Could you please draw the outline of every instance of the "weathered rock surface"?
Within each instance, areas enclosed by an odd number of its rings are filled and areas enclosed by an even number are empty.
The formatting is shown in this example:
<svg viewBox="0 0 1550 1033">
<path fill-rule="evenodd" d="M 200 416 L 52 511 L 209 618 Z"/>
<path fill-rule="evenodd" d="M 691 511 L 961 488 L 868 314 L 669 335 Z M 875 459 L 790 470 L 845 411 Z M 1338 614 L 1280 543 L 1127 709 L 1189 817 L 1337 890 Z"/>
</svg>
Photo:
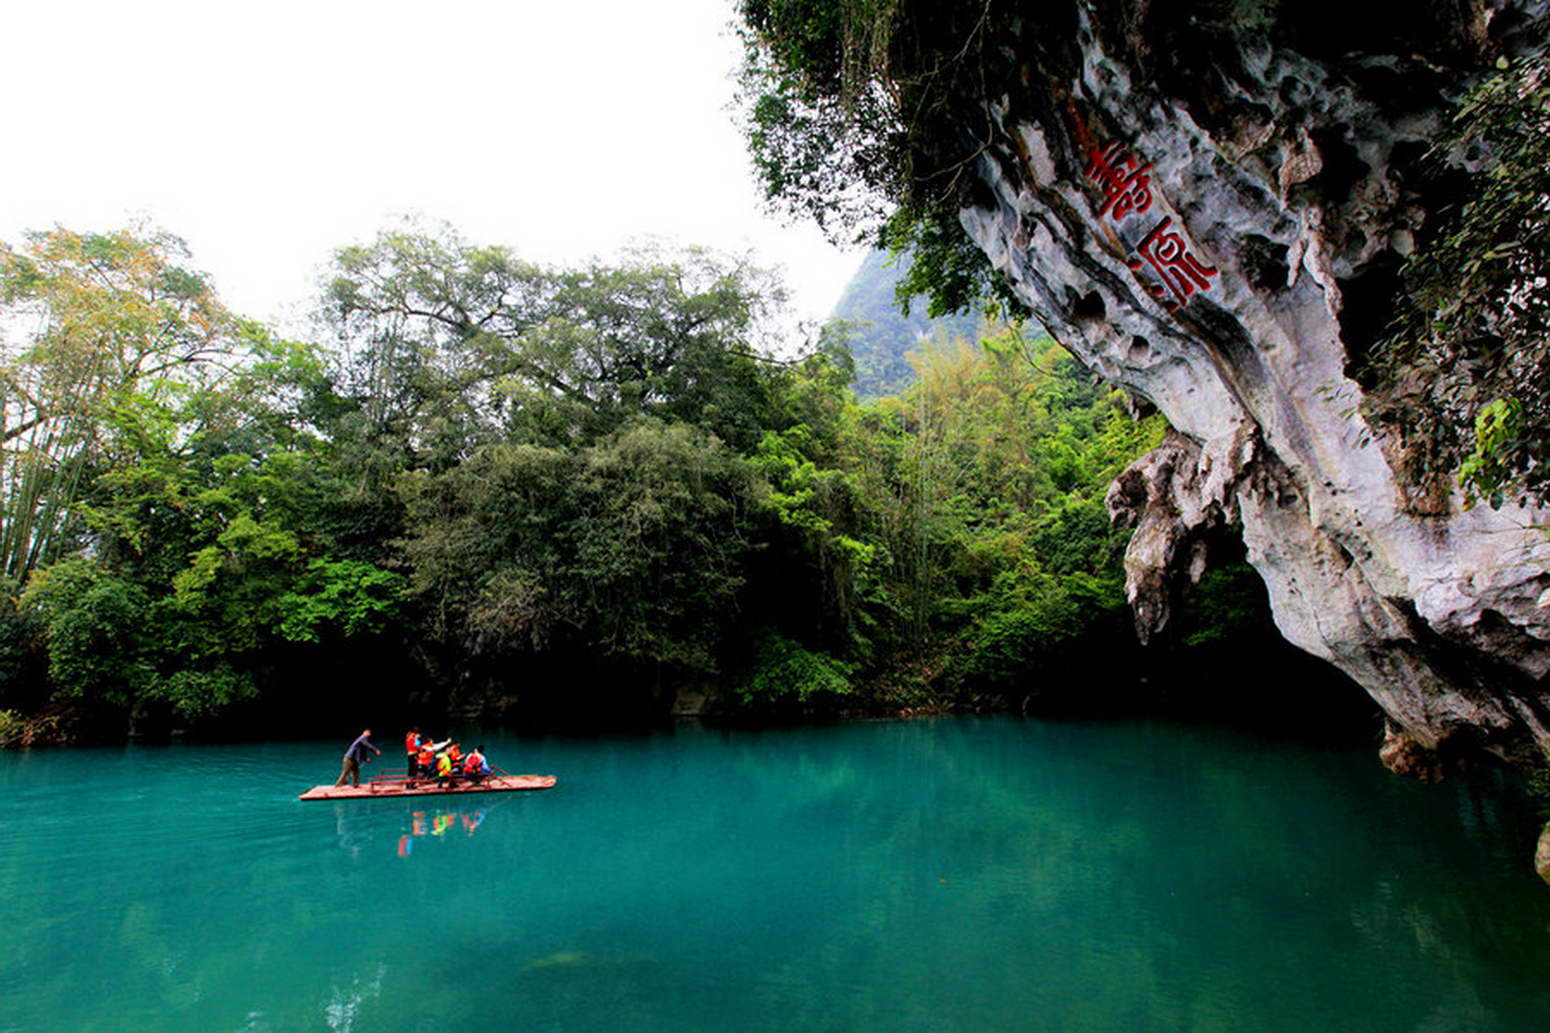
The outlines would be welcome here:
<svg viewBox="0 0 1550 1033">
<path fill-rule="evenodd" d="M 1550 884 L 1550 823 L 1547 823 L 1542 831 L 1535 857 L 1535 867 L 1537 872 L 1544 881 Z"/>
<path fill-rule="evenodd" d="M 1137 528 L 1127 558 L 1130 594 L 1143 635 L 1164 628 L 1179 584 L 1200 575 L 1212 534 L 1239 521 L 1251 561 L 1266 581 L 1278 626 L 1290 641 L 1340 667 L 1368 690 L 1389 718 L 1382 758 L 1395 769 L 1434 778 L 1457 750 L 1480 749 L 1525 762 L 1550 745 L 1550 543 L 1539 529 L 1550 514 L 1509 507 L 1466 509 L 1448 485 L 1418 488 L 1398 471 L 1404 457 L 1361 415 L 1362 388 L 1347 371 L 1385 327 L 1400 265 L 1429 219 L 1416 164 L 1460 93 L 1499 57 L 1542 42 L 1550 32 L 1550 3 L 1473 0 L 1395 8 L 1394 31 L 1361 39 L 1332 17 L 1325 26 L 1297 23 L 1274 2 L 1238 6 L 1263 12 L 1226 28 L 1198 22 L 1160 1 L 1076 0 L 1068 32 L 1030 24 L 1000 42 L 1010 70 L 1005 91 L 991 97 L 978 166 L 981 198 L 961 211 L 961 223 L 1050 331 L 1094 370 L 1161 409 L 1178 432 L 1119 478 L 1109 496 L 1111 513 Z"/>
</svg>

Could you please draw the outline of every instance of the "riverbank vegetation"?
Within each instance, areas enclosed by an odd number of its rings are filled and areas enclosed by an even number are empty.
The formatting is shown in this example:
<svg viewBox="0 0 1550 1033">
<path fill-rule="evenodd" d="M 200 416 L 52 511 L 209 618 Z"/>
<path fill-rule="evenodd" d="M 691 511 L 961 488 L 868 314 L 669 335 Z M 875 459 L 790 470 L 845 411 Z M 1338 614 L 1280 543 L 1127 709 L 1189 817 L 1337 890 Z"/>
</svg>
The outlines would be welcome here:
<svg viewBox="0 0 1550 1033">
<path fill-rule="evenodd" d="M 0 250 L 5 335 L 0 470 L 0 735 L 15 742 L 326 727 L 353 714 L 610 719 L 666 714 L 681 693 L 723 713 L 887 712 L 1033 705 L 1081 697 L 1081 671 L 1135 662 L 1122 588 L 1123 535 L 1109 527 L 1101 497 L 1112 477 L 1162 435 L 1159 418 L 1134 422 L 1122 402 L 1053 343 L 1014 326 L 985 327 L 978 339 L 942 337 L 912 356 L 917 378 L 900 393 L 859 405 L 844 325 L 832 324 L 795 345 L 781 329 L 779 280 L 745 261 L 701 250 L 647 251 L 574 269 L 543 268 L 444 230 L 404 229 L 336 252 L 309 340 L 290 340 L 225 308 L 175 237 L 140 230 L 93 234 L 54 230 Z M 1247 581 L 1227 578 L 1200 638 L 1263 622 L 1262 600 L 1234 603 Z"/>
</svg>

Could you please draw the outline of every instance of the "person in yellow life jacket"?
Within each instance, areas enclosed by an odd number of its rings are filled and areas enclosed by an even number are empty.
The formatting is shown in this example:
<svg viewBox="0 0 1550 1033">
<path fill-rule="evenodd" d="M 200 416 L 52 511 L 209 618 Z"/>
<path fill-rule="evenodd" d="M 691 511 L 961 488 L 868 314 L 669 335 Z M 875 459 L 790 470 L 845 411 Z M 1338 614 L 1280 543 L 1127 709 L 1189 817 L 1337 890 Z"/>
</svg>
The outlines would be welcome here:
<svg viewBox="0 0 1550 1033">
<path fill-rule="evenodd" d="M 439 782 L 443 782 L 449 785 L 455 784 L 454 777 L 455 771 L 449 751 L 442 751 L 436 755 L 436 775 Z"/>
</svg>

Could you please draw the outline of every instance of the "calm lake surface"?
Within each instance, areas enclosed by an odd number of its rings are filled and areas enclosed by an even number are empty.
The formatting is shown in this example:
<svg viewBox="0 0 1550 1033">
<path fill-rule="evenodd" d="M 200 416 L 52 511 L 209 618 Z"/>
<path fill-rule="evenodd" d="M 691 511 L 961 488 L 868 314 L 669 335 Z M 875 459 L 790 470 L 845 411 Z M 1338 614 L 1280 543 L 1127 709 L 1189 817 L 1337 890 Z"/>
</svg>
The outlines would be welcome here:
<svg viewBox="0 0 1550 1033">
<path fill-rule="evenodd" d="M 755 732 L 685 728 L 636 737 L 577 740 L 485 736 L 493 762 L 511 771 L 558 774 L 556 790 L 437 802 L 436 798 L 299 803 L 296 793 L 336 777 L 342 742 L 182 747 L 0 753 L 0 1031 L 381 1031 L 965 1031 L 1401 1031 L 1501 1033 L 1550 1029 L 1550 891 L 1530 871 L 1533 828 L 1523 810 L 1463 783 L 1424 788 L 1385 774 L 1370 748 L 1314 748 L 1221 729 L 1158 723 L 1056 723 L 987 717 Z M 400 765 L 396 734 L 378 736 L 386 755 L 366 772 Z"/>
</svg>

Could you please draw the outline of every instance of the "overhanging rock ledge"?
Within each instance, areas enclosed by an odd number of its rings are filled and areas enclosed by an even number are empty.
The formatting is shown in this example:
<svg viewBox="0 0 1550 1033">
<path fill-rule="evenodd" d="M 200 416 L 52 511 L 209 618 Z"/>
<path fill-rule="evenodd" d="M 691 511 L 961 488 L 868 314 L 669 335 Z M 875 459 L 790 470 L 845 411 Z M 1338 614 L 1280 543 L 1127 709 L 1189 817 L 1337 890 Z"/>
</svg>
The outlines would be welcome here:
<svg viewBox="0 0 1550 1033">
<path fill-rule="evenodd" d="M 988 137 L 977 161 L 980 194 L 960 211 L 961 224 L 1047 328 L 1093 370 L 1161 409 L 1177 432 L 1121 477 L 1109 494 L 1110 514 L 1137 527 L 1127 557 L 1128 591 L 1144 635 L 1166 625 L 1177 584 L 1201 573 L 1211 532 L 1239 521 L 1252 565 L 1264 576 L 1278 627 L 1291 642 L 1341 668 L 1370 693 L 1388 717 L 1384 761 L 1400 771 L 1433 778 L 1456 756 L 1478 749 L 1528 764 L 1550 749 L 1550 543 L 1541 529 L 1550 514 L 1516 507 L 1466 509 L 1451 487 L 1420 489 L 1403 476 L 1401 447 L 1362 416 L 1363 389 L 1347 370 L 1384 326 L 1376 317 L 1429 214 L 1411 173 L 1462 90 L 1496 59 L 1550 35 L 1547 3 L 1462 1 L 1453 21 L 1415 27 L 1401 50 L 1310 48 L 1277 35 L 1275 23 L 1212 32 L 1166 20 L 1166 5 L 1077 0 L 1073 33 L 1061 40 L 1026 26 L 997 42 L 1018 86 L 988 101 Z"/>
</svg>

